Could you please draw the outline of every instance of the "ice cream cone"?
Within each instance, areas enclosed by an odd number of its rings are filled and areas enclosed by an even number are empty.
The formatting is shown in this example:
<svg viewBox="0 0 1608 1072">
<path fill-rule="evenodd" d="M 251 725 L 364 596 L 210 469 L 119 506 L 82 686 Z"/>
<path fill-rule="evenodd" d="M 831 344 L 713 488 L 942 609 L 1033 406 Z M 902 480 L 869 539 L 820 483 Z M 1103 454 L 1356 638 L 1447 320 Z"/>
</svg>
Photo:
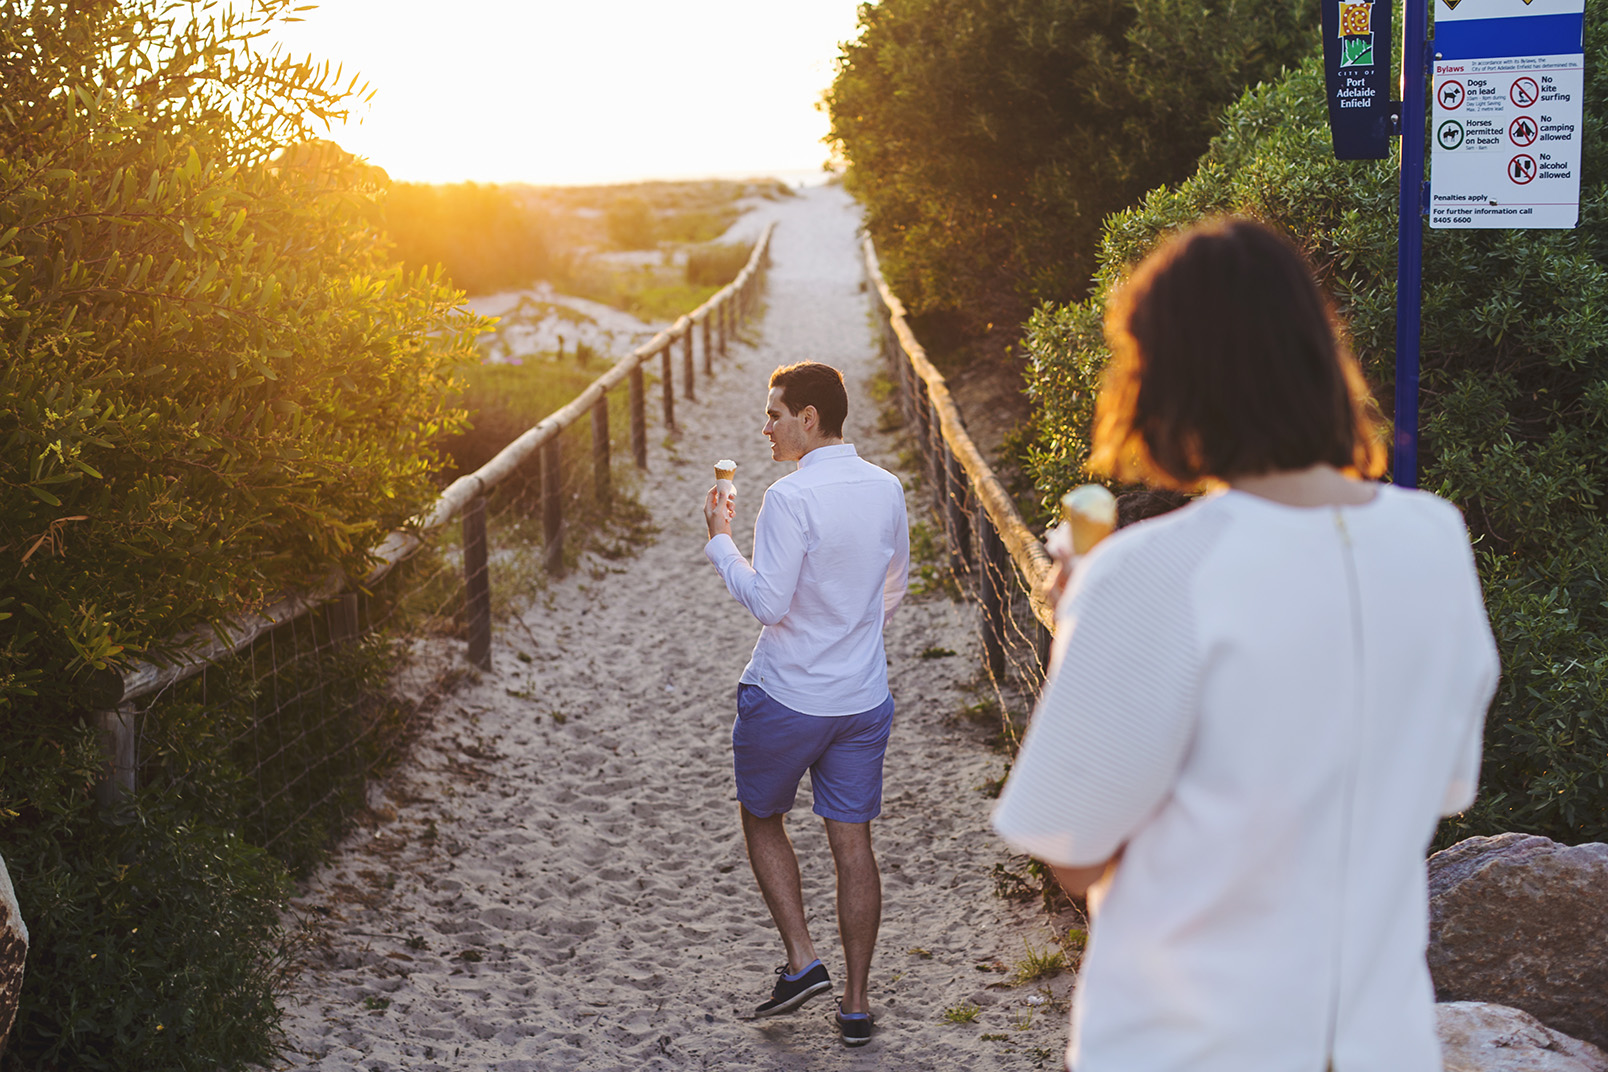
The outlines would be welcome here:
<svg viewBox="0 0 1608 1072">
<path fill-rule="evenodd" d="M 1063 521 L 1069 527 L 1074 554 L 1085 554 L 1115 529 L 1117 520 L 1116 499 L 1109 490 L 1099 484 L 1087 484 L 1077 488 L 1062 497 L 1061 506 Z"/>
<path fill-rule="evenodd" d="M 729 459 L 721 459 L 715 463 L 716 488 L 718 489 L 723 500 L 729 500 L 735 495 L 734 474 L 738 463 Z"/>
</svg>

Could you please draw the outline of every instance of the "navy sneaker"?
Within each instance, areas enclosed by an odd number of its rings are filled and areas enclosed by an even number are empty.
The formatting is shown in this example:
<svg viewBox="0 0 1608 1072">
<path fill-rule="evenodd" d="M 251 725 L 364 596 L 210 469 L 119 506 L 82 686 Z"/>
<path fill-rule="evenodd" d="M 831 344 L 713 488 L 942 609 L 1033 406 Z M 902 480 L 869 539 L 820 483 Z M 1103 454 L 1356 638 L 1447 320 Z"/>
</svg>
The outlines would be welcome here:
<svg viewBox="0 0 1608 1072">
<path fill-rule="evenodd" d="M 775 970 L 778 978 L 770 998 L 756 1007 L 753 1013 L 754 1017 L 766 1017 L 792 1012 L 816 995 L 831 988 L 831 982 L 825 966 L 818 959 L 813 961 L 800 973 L 789 975 L 785 964 Z"/>
<path fill-rule="evenodd" d="M 840 998 L 835 1019 L 843 1043 L 849 1046 L 862 1046 L 870 1041 L 875 1018 L 869 1013 L 846 1013 L 842 1011 Z"/>
</svg>

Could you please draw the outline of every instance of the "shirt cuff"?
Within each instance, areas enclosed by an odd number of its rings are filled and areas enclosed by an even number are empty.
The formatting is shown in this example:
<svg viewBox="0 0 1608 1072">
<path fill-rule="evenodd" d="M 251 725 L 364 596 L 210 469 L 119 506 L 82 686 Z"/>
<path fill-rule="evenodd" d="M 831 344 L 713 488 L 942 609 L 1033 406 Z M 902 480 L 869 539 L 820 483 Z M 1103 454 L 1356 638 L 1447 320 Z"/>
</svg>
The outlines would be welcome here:
<svg viewBox="0 0 1608 1072">
<path fill-rule="evenodd" d="M 726 533 L 722 533 L 710 538 L 706 544 L 705 551 L 706 557 L 718 568 L 725 562 L 734 557 L 741 557 L 741 553 L 736 546 L 732 536 Z"/>
</svg>

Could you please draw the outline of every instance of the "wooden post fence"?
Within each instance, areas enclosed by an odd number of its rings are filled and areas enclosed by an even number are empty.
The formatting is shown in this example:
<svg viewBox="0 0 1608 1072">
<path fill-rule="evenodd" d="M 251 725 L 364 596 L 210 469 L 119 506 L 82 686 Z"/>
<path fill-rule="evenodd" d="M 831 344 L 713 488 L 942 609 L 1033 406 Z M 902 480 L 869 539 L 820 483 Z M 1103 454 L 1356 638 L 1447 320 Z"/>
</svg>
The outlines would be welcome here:
<svg viewBox="0 0 1608 1072">
<path fill-rule="evenodd" d="M 663 422 L 667 431 L 673 431 L 675 427 L 672 345 L 667 340 L 661 352 L 662 378 L 662 396 Z"/>
<path fill-rule="evenodd" d="M 608 517 L 612 512 L 612 477 L 610 463 L 610 435 L 607 394 L 603 394 L 592 408 L 590 417 L 594 482 L 594 492 L 602 514 Z"/>
<path fill-rule="evenodd" d="M 701 347 L 703 358 L 703 372 L 706 377 L 712 377 L 714 372 L 713 357 L 710 346 L 711 333 L 709 316 L 707 311 L 697 317 L 701 333 Z"/>
<path fill-rule="evenodd" d="M 693 325 L 689 319 L 685 324 L 682 337 L 683 345 L 683 359 L 684 397 L 690 401 L 696 401 L 695 390 L 694 359 L 693 346 Z"/>
<path fill-rule="evenodd" d="M 643 365 L 657 355 L 662 360 L 664 425 L 674 431 L 673 347 L 679 337 L 682 343 L 686 398 L 694 398 L 694 324 L 702 324 L 705 373 L 712 374 L 709 318 L 714 318 L 722 357 L 741 317 L 752 308 L 752 289 L 764 267 L 774 224 L 766 226 L 740 275 L 672 328 L 640 346 L 591 383 L 576 398 L 524 432 L 479 470 L 455 480 L 408 529 L 390 533 L 371 553 L 376 564 L 361 583 L 367 589 L 422 548 L 427 537 L 455 519 L 461 519 L 468 662 L 490 670 L 492 631 L 486 496 L 536 453 L 539 459 L 545 568 L 553 574 L 562 573 L 565 526 L 560 434 L 584 416 L 591 417 L 593 487 L 603 511 L 610 511 L 613 495 L 607 392 L 623 384 L 627 388 L 632 462 L 639 470 L 647 468 L 646 389 Z M 334 577 L 319 588 L 286 596 L 260 613 L 245 615 L 225 626 L 197 628 L 165 645 L 172 655 L 159 662 L 142 662 L 94 675 L 86 692 L 86 709 L 95 711 L 108 754 L 107 773 L 97 790 L 109 804 L 136 788 L 138 767 L 137 700 L 151 696 L 246 648 L 269 631 L 324 607 L 332 642 L 344 642 L 361 634 L 358 593 L 345 591 L 345 580 Z"/>
<path fill-rule="evenodd" d="M 903 306 L 883 278 L 874 247 L 868 237 L 863 244 L 866 277 L 871 286 L 881 348 L 892 369 L 907 427 L 923 458 L 923 476 L 931 490 L 934 518 L 945 534 L 951 569 L 957 578 L 970 576 L 979 607 L 986 664 L 997 684 L 1006 673 L 1011 648 L 1024 654 L 1015 663 L 1029 686 L 1036 686 L 1046 664 L 1054 621 L 1043 592 L 1052 565 L 1040 540 L 1027 526 L 1005 488 L 970 438 L 942 374 L 932 365 L 905 318 Z M 1020 624 L 1013 616 L 1017 607 L 1031 610 L 1031 619 Z"/>
<path fill-rule="evenodd" d="M 561 438 L 555 435 L 540 447 L 541 484 L 542 492 L 541 498 L 544 542 L 544 566 L 550 574 L 559 575 L 563 573 L 563 537 L 564 521 L 562 511 L 563 494 L 561 456 Z"/>
<path fill-rule="evenodd" d="M 637 468 L 645 470 L 647 466 L 647 449 L 644 372 L 640 364 L 636 364 L 631 367 L 629 374 L 629 405 L 630 431 L 633 462 Z"/>
<path fill-rule="evenodd" d="M 1006 549 L 991 519 L 985 515 L 979 519 L 982 571 L 981 598 L 984 622 L 983 633 L 986 659 L 990 674 L 997 678 L 1003 675 L 1005 667 L 1006 617 L 1008 605 L 1006 577 L 1009 566 Z"/>
</svg>

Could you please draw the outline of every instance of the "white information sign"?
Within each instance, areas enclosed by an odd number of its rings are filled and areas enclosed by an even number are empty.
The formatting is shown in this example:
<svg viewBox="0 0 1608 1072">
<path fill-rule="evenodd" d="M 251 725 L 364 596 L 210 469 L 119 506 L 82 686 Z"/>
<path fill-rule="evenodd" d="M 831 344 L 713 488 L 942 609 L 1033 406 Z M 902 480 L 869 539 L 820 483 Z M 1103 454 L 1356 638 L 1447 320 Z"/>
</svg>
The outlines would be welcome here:
<svg viewBox="0 0 1608 1072">
<path fill-rule="evenodd" d="M 1582 44 L 1584 0 L 1435 0 L 1430 225 L 1437 228 L 1573 228 L 1578 223 L 1584 76 Z"/>
</svg>

